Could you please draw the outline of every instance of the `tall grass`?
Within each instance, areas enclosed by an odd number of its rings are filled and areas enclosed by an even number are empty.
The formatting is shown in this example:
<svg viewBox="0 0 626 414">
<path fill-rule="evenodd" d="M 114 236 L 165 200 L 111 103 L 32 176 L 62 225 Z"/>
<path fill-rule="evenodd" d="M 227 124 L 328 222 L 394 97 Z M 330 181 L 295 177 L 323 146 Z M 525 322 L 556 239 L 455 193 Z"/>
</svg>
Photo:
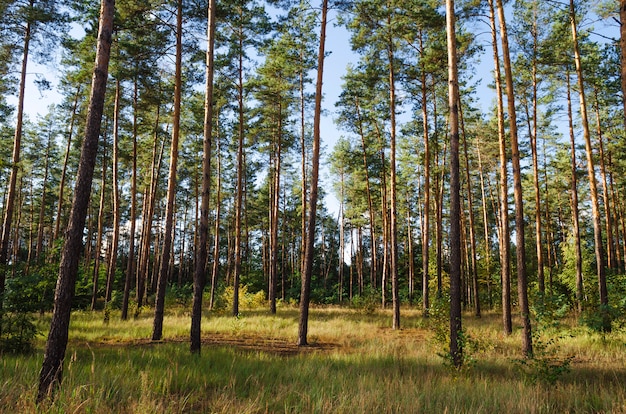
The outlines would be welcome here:
<svg viewBox="0 0 626 414">
<path fill-rule="evenodd" d="M 63 383 L 53 404 L 37 407 L 34 402 L 37 378 L 42 358 L 43 342 L 38 344 L 38 352 L 31 356 L 3 355 L 0 365 L 0 413 L 175 413 L 186 412 L 249 413 L 501 413 L 626 412 L 626 364 L 625 335 L 619 332 L 603 338 L 582 330 L 573 337 L 563 335 L 552 352 L 558 355 L 575 355 L 572 369 L 553 384 L 530 380 L 512 361 L 519 356 L 519 335 L 505 336 L 500 333 L 499 315 L 487 315 L 480 320 L 467 317 L 464 326 L 477 345 L 474 349 L 475 365 L 460 372 L 446 366 L 438 355 L 440 344 L 433 339 L 431 322 L 422 320 L 418 313 L 408 310 L 404 314 L 404 327 L 400 332 L 389 329 L 390 315 L 384 312 L 366 315 L 347 309 L 332 308 L 312 309 L 310 330 L 312 346 L 301 351 L 294 345 L 297 331 L 297 310 L 283 307 L 276 316 L 260 311 L 248 311 L 238 318 L 222 315 L 206 315 L 203 325 L 204 346 L 201 355 L 191 355 L 188 350 L 189 317 L 181 309 L 168 314 L 165 320 L 165 342 L 150 343 L 151 314 L 122 323 L 114 313 L 108 325 L 103 323 L 101 313 L 76 313 L 73 317 Z"/>
</svg>

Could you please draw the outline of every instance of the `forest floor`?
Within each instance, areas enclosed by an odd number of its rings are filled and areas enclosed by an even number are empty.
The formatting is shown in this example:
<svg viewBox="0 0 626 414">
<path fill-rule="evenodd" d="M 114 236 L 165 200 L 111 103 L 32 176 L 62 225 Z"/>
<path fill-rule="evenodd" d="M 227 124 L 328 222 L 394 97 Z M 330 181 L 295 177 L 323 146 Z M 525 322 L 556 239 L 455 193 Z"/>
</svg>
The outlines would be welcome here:
<svg viewBox="0 0 626 414">
<path fill-rule="evenodd" d="M 223 313 L 205 312 L 202 324 L 202 355 L 191 355 L 189 351 L 189 312 L 187 307 L 175 306 L 166 313 L 163 341 L 151 341 L 152 314 L 148 308 L 135 319 L 121 321 L 117 312 L 113 311 L 108 323 L 103 322 L 103 312 L 73 312 L 63 383 L 53 403 L 37 407 L 34 402 L 37 378 L 43 355 L 44 338 L 39 338 L 35 354 L 27 356 L 3 355 L 0 365 L 0 413 L 88 413 L 279 413 L 520 413 L 603 412 L 626 413 L 626 332 L 620 329 L 610 334 L 600 335 L 578 325 L 576 318 L 568 317 L 543 328 L 535 322 L 535 357 L 522 359 L 520 327 L 515 318 L 513 335 L 502 334 L 500 314 L 486 311 L 481 318 L 464 314 L 466 364 L 459 370 L 451 367 L 446 360 L 447 322 L 444 314 L 434 314 L 426 320 L 417 309 L 402 308 L 402 330 L 392 330 L 390 310 L 365 311 L 338 307 L 315 307 L 311 309 L 308 347 L 297 347 L 298 309 L 284 306 L 274 316 L 264 309 L 245 309 L 238 318 Z M 49 319 L 46 314 L 39 322 L 44 332 Z"/>
</svg>

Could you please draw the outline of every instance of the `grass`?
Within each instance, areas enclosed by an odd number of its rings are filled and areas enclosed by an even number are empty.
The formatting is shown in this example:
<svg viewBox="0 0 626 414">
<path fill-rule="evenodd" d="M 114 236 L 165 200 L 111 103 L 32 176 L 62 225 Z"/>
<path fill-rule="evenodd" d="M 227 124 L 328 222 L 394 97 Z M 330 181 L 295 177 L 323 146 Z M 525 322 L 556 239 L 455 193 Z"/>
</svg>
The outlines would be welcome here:
<svg viewBox="0 0 626 414">
<path fill-rule="evenodd" d="M 442 344 L 435 339 L 433 321 L 424 321 L 417 311 L 407 309 L 402 312 L 403 330 L 395 331 L 390 328 L 391 314 L 381 311 L 366 315 L 343 308 L 312 308 L 309 331 L 311 346 L 303 349 L 295 346 L 298 310 L 282 307 L 275 316 L 263 310 L 247 310 L 239 319 L 224 315 L 206 314 L 203 320 L 203 347 L 201 355 L 190 355 L 188 348 L 189 314 L 177 307 L 166 315 L 164 327 L 165 341 L 151 342 L 152 315 L 148 312 L 123 323 L 114 311 L 108 325 L 102 322 L 102 313 L 78 312 L 73 314 L 63 384 L 53 404 L 37 407 L 34 400 L 44 343 L 40 338 L 36 354 L 29 356 L 2 355 L 0 366 L 0 413 L 180 413 L 184 412 L 245 413 L 559 413 L 626 412 L 626 333 L 619 332 L 603 337 L 574 326 L 542 332 L 536 343 L 546 345 L 542 355 L 551 357 L 520 369 L 520 337 L 518 333 L 508 336 L 501 334 L 499 314 L 488 314 L 479 320 L 467 315 L 464 325 L 472 343 L 474 364 L 460 371 L 448 367 L 440 356 Z M 570 370 L 559 374 L 556 381 L 544 381 L 535 371 L 552 361 L 573 356 Z M 44 330 L 49 320 L 44 317 L 40 322 Z"/>
</svg>

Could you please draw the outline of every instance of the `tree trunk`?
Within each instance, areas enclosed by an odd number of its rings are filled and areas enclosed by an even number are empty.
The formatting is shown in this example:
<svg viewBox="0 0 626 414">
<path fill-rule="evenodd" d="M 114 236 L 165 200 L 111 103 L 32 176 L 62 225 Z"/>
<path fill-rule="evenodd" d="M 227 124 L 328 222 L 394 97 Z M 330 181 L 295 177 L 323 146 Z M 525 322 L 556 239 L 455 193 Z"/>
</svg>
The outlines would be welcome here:
<svg viewBox="0 0 626 414">
<path fill-rule="evenodd" d="M 621 67 L 622 95 L 622 104 L 624 108 L 624 125 L 626 125 L 626 0 L 620 0 L 619 5 L 619 15 L 620 27 L 619 32 L 620 34 L 619 39 Z"/>
<path fill-rule="evenodd" d="M 99 284 L 99 273 L 102 244 L 104 221 L 105 195 L 106 189 L 107 164 L 106 153 L 106 134 L 103 135 L 103 146 L 102 169 L 100 199 L 98 211 L 96 245 L 94 255 L 94 264 L 92 278 L 92 290 L 91 311 L 95 310 L 96 306 Z"/>
<path fill-rule="evenodd" d="M 113 130 L 112 179 L 113 207 L 113 231 L 110 256 L 108 266 L 107 281 L 105 295 L 105 302 L 110 302 L 117 265 L 117 252 L 119 243 L 120 227 L 120 207 L 118 177 L 118 151 L 119 129 L 120 96 L 121 94 L 119 78 L 116 83 L 115 102 L 115 114 Z"/>
<path fill-rule="evenodd" d="M 500 233 L 499 246 L 501 267 L 502 305 L 503 331 L 506 335 L 510 335 L 512 331 L 511 296 L 510 287 L 510 277 L 511 273 L 510 264 L 510 239 L 508 199 L 508 171 L 507 164 L 508 160 L 505 135 L 503 94 L 501 82 L 501 78 L 500 63 L 497 42 L 497 35 L 494 4 L 493 0 L 489 0 L 491 29 L 492 33 L 492 42 L 494 53 L 494 64 L 495 70 L 494 76 L 496 89 L 499 145 L 500 175 Z"/>
<path fill-rule="evenodd" d="M 133 94 L 133 130 L 132 153 L 132 163 L 131 192 L 131 196 L 129 240 L 129 245 L 127 265 L 125 278 L 121 318 L 123 320 L 127 320 L 130 294 L 130 290 L 137 260 L 135 256 L 136 213 L 137 209 L 137 134 L 137 114 L 138 92 L 138 85 L 137 78 L 135 75 Z"/>
<path fill-rule="evenodd" d="M 425 72 L 425 65 L 421 62 L 422 70 L 422 118 L 424 146 L 424 178 L 423 176 L 424 199 L 422 233 L 422 307 L 424 316 L 428 316 L 430 304 L 429 291 L 429 268 L 430 228 L 430 163 L 429 126 L 428 122 L 427 93 L 427 80 Z M 422 44 L 422 38 L 420 35 L 420 47 Z"/>
<path fill-rule="evenodd" d="M 209 0 L 207 14 L 207 40 L 204 121 L 202 176 L 202 188 L 200 214 L 200 220 L 196 260 L 193 281 L 193 299 L 190 336 L 190 349 L 192 353 L 199 353 L 201 348 L 201 333 L 202 297 L 205 284 L 205 276 L 207 263 L 209 227 L 209 209 L 211 178 L 211 159 L 213 112 L 214 52 L 216 17 L 215 12 L 216 0 Z"/>
<path fill-rule="evenodd" d="M 522 352 L 527 357 L 531 357 L 533 353 L 532 348 L 532 338 L 530 320 L 530 315 L 527 291 L 527 282 L 525 248 L 525 228 L 523 208 L 522 182 L 516 118 L 515 98 L 506 24 L 502 0 L 497 0 L 497 6 L 502 44 L 506 86 L 511 144 L 511 154 L 513 169 L 516 231 L 516 248 L 518 291 L 518 298 L 523 327 L 522 340 Z"/>
<path fill-rule="evenodd" d="M 312 161 L 311 182 L 309 204 L 309 214 L 307 226 L 305 257 L 305 266 L 302 278 L 298 339 L 297 346 L 304 346 L 308 345 L 307 338 L 310 295 L 310 289 L 313 270 L 313 264 L 315 233 L 318 190 L 318 184 L 320 157 L 320 133 L 323 74 L 325 51 L 326 29 L 328 6 L 328 0 L 322 0 L 322 15 L 320 31 L 317 74 L 315 98 L 314 123 L 313 150 L 311 161 Z"/>
<path fill-rule="evenodd" d="M 182 0 L 177 0 L 177 7 L 175 80 L 174 99 L 174 103 L 172 123 L 172 137 L 170 153 L 170 164 L 168 180 L 167 201 L 165 215 L 165 231 L 160 266 L 157 283 L 155 309 L 152 337 L 153 341 L 161 340 L 162 336 L 163 323 L 165 300 L 165 292 L 169 276 L 169 268 L 173 236 L 174 220 L 175 196 L 177 188 L 176 181 L 180 127 L 182 86 Z"/>
<path fill-rule="evenodd" d="M 457 60 L 454 0 L 446 0 L 446 7 L 448 67 L 449 101 L 450 148 L 450 252 L 449 256 L 450 274 L 450 356 L 455 367 L 461 367 L 463 360 L 463 344 L 460 337 L 462 333 L 461 304 L 461 237 L 460 182 L 459 153 L 459 94 Z"/>
<path fill-rule="evenodd" d="M 570 0 L 570 19 L 576 71 L 578 80 L 578 85 L 580 101 L 580 112 L 586 151 L 588 179 L 589 180 L 593 222 L 596 266 L 599 290 L 600 309 L 602 320 L 602 328 L 604 332 L 611 332 L 611 320 L 608 307 L 609 305 L 606 278 L 606 272 L 604 264 L 604 252 L 602 236 L 602 227 L 600 213 L 593 155 L 585 94 L 584 89 L 584 80 L 578 43 L 576 19 L 573 0 Z"/>
<path fill-rule="evenodd" d="M 396 102 L 395 81 L 394 54 L 393 43 L 390 32 L 390 37 L 388 41 L 389 73 L 390 125 L 390 210 L 390 224 L 389 228 L 390 234 L 390 270 L 392 289 L 392 302 L 393 308 L 392 329 L 400 329 L 400 307 L 398 269 L 397 211 L 396 192 L 397 183 L 396 170 Z M 391 15 L 388 19 L 388 24 L 391 28 Z"/>
<path fill-rule="evenodd" d="M 468 151 L 467 135 L 465 131 L 461 101 L 459 101 L 459 117 L 464 144 L 464 151 L 466 178 L 466 183 L 468 207 L 469 225 L 470 248 L 471 286 L 473 291 L 474 307 L 474 313 L 476 317 L 481 317 L 481 311 L 479 293 L 478 268 L 474 213 L 473 202 L 473 192 L 471 182 L 471 178 Z"/>
<path fill-rule="evenodd" d="M 24 34 L 23 53 L 19 89 L 16 126 L 14 136 L 11 166 L 11 170 L 8 189 L 4 206 L 4 218 L 2 228 L 0 243 L 0 311 L 3 307 L 3 302 L 6 279 L 6 266 L 8 262 L 8 257 L 9 243 L 11 236 L 11 230 L 17 190 L 17 180 L 19 172 L 20 163 L 21 141 L 22 137 L 25 93 L 25 89 L 29 48 L 31 37 L 31 21 L 27 18 Z M 34 0 L 29 0 L 29 9 L 33 8 Z"/>
<path fill-rule="evenodd" d="M 37 236 L 35 255 L 38 261 L 43 257 L 44 234 L 44 220 L 45 210 L 47 191 L 47 187 L 49 176 L 50 151 L 52 140 L 52 133 L 48 130 L 48 137 L 46 147 L 44 171 L 44 175 L 42 185 L 42 193 L 38 219 Z"/>
<path fill-rule="evenodd" d="M 71 308 L 82 245 L 85 221 L 90 195 L 105 97 L 112 34 L 115 0 L 103 0 L 101 6 L 96 58 L 92 81 L 92 86 L 84 138 L 79 165 L 73 203 L 68 227 L 66 231 L 55 295 L 54 308 L 41 371 L 37 396 L 37 403 L 52 397 L 55 390 L 61 383 L 63 362 L 67 345 Z"/>
<path fill-rule="evenodd" d="M 61 219 L 63 207 L 65 184 L 68 165 L 75 122 L 78 104 L 81 89 L 79 85 L 76 91 L 70 121 L 68 128 L 68 134 L 66 150 L 59 185 L 59 191 L 58 195 L 56 219 L 53 236 L 53 240 L 58 239 L 61 225 Z"/>
<path fill-rule="evenodd" d="M 583 310 L 584 290 L 582 267 L 582 255 L 579 220 L 577 180 L 577 168 L 576 147 L 574 125 L 571 97 L 570 72 L 568 68 L 566 75 L 567 87 L 567 103 L 571 152 L 571 191 L 570 196 L 572 220 L 572 229 L 574 241 L 575 253 L 576 289 L 576 296 L 578 311 L 580 314 Z"/>
</svg>

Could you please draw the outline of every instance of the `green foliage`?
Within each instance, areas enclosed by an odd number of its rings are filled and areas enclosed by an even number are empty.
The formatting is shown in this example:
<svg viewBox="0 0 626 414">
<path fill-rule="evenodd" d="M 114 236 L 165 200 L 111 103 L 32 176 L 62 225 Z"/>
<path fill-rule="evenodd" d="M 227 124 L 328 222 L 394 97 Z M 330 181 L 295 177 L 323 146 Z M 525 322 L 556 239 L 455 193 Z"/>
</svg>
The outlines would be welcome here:
<svg viewBox="0 0 626 414">
<path fill-rule="evenodd" d="M 43 304 L 43 292 L 45 292 L 45 281 L 41 281 L 37 275 L 33 275 L 29 277 L 22 277 L 21 276 L 10 278 L 7 282 L 4 300 L 4 307 L 0 315 L 0 351 L 14 353 L 29 353 L 33 351 L 34 347 L 34 341 L 39 332 L 35 324 L 34 319 L 33 312 L 42 310 Z"/>
<path fill-rule="evenodd" d="M 0 352 L 17 353 L 21 353 L 28 354 L 34 352 L 34 341 L 37 335 L 40 333 L 35 324 L 32 314 L 24 312 L 8 312 L 0 314 Z"/>
<path fill-rule="evenodd" d="M 239 289 L 239 305 L 240 309 L 256 309 L 261 308 L 267 305 L 266 296 L 265 291 L 259 291 L 256 293 L 252 293 L 248 292 L 248 287 L 245 285 L 241 285 Z M 216 293 L 214 305 L 214 310 L 218 312 L 227 312 L 233 309 L 234 290 L 232 286 L 228 286 L 221 291 Z"/>
<path fill-rule="evenodd" d="M 360 295 L 354 295 L 351 303 L 351 307 L 358 310 L 363 313 L 370 315 L 375 313 L 377 309 L 379 309 L 381 305 L 381 293 L 378 289 L 373 289 L 370 287 L 366 287 Z"/>
<path fill-rule="evenodd" d="M 513 360 L 516 368 L 524 377 L 528 381 L 532 384 L 541 383 L 552 385 L 556 384 L 563 376 L 571 371 L 571 364 L 575 357 L 572 355 L 567 355 L 563 356 L 558 344 L 566 336 L 551 336 L 547 339 L 540 333 L 533 333 L 533 346 L 534 352 L 531 358 Z"/>
<path fill-rule="evenodd" d="M 169 287 L 166 293 L 165 302 L 167 307 L 174 305 L 179 305 L 185 307 L 187 307 L 191 302 L 193 294 L 193 284 L 184 284 L 180 286 L 174 284 Z"/>
<path fill-rule="evenodd" d="M 450 352 L 450 303 L 449 296 L 444 295 L 433 300 L 429 309 L 429 325 L 434 334 L 433 339 L 437 350 L 437 355 L 444 360 L 444 365 L 451 367 L 456 368 Z M 461 330 L 458 334 L 459 349 L 461 350 L 462 358 L 461 369 L 466 369 L 471 368 L 477 363 L 474 355 L 480 346 L 478 341 L 471 337 L 465 330 Z"/>
</svg>

